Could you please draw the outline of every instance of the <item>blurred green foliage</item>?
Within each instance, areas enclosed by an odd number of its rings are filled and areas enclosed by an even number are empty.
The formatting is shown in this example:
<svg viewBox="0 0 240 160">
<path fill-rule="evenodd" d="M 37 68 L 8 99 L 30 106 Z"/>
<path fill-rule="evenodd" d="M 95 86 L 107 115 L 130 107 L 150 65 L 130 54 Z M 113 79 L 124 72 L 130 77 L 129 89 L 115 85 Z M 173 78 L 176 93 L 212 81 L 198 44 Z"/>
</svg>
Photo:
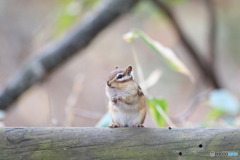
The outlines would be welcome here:
<svg viewBox="0 0 240 160">
<path fill-rule="evenodd" d="M 60 1 L 59 2 L 60 8 L 59 13 L 56 24 L 54 31 L 54 36 L 58 37 L 62 35 L 66 30 L 74 24 L 79 17 L 80 7 L 79 9 L 80 5 L 79 2 L 71 0 L 62 0 Z"/>
<path fill-rule="evenodd" d="M 102 0 L 82 0 L 82 4 L 84 7 L 84 9 L 89 9 L 90 8 L 94 5 L 100 1 Z"/>
<path fill-rule="evenodd" d="M 54 32 L 54 36 L 58 38 L 59 37 L 63 34 L 80 19 L 83 14 L 91 8 L 93 8 L 91 7 L 100 1 L 101 0 L 80 0 L 82 1 L 76 0 L 60 0 L 59 2 L 60 10 L 59 8 L 58 18 L 57 18 L 55 27 Z"/>
<path fill-rule="evenodd" d="M 166 122 L 165 118 L 162 115 L 159 111 L 158 109 L 160 109 L 166 113 L 168 112 L 168 108 L 167 101 L 164 99 L 151 98 L 147 100 L 148 106 L 149 106 L 149 110 L 157 125 L 161 127 L 165 126 Z"/>
<path fill-rule="evenodd" d="M 214 108 L 212 109 L 208 112 L 207 119 L 210 120 L 215 120 L 219 118 L 223 115 L 224 115 L 225 112 L 219 109 Z"/>
<path fill-rule="evenodd" d="M 187 2 L 187 0 L 161 0 L 164 1 L 165 3 L 174 4 L 179 4 Z"/>
</svg>

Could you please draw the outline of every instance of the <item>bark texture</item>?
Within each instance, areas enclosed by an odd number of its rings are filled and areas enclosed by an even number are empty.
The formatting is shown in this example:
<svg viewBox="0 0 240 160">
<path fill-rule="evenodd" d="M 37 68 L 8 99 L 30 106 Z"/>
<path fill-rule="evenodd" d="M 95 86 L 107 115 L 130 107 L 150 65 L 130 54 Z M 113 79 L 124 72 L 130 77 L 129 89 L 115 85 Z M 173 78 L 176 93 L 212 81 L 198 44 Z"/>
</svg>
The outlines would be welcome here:
<svg viewBox="0 0 240 160">
<path fill-rule="evenodd" d="M 229 159 L 239 159 L 239 156 L 232 157 L 224 156 L 215 156 L 214 158 L 210 156 L 210 152 L 215 152 L 215 153 L 227 151 L 240 153 L 240 129 L 194 129 L 142 128 L 118 128 L 114 129 L 104 128 L 0 128 L 0 160 L 14 160 L 18 159 L 31 160 L 49 160 L 53 159 L 62 160 L 68 159 L 75 160 L 90 160 L 99 159 L 103 160 L 124 159 L 134 160 L 145 159 L 149 160 L 153 159 L 174 160 L 178 159 L 191 160 L 196 160 Z"/>
</svg>

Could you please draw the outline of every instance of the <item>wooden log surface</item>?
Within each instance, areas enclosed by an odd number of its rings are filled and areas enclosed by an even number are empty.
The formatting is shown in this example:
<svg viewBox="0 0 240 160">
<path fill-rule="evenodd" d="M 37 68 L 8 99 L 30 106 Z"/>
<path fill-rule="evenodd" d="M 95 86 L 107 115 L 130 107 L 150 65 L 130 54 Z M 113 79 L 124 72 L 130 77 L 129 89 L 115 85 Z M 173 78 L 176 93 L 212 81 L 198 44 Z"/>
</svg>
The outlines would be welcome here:
<svg viewBox="0 0 240 160">
<path fill-rule="evenodd" d="M 240 154 L 240 129 L 191 129 L 147 128 L 118 128 L 114 129 L 106 128 L 79 128 L 0 128 L 0 160 L 15 160 L 19 159 L 24 160 L 78 160 L 99 160 L 129 159 L 134 160 L 145 159 L 149 160 L 153 159 L 160 160 L 174 160 L 178 159 L 189 160 L 232 159 L 240 159 L 240 155 L 236 155 L 236 153 Z M 215 154 L 229 152 L 234 152 L 235 156 L 224 155 L 211 157 L 209 152 L 215 152 Z"/>
</svg>

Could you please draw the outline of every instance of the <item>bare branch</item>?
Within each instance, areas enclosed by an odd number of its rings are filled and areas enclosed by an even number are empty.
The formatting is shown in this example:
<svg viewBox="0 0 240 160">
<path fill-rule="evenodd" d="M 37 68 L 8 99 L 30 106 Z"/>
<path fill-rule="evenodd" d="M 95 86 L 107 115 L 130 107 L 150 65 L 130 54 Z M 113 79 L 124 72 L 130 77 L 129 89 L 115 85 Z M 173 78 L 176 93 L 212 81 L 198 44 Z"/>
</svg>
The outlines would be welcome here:
<svg viewBox="0 0 240 160">
<path fill-rule="evenodd" d="M 210 62 L 212 65 L 214 69 L 214 64 L 216 63 L 214 63 L 216 56 L 215 58 L 216 54 L 216 44 L 217 36 L 216 38 L 217 34 L 217 25 L 216 12 L 213 0 L 204 0 L 208 14 L 208 22 L 209 26 L 208 37 L 208 50 L 210 57 Z"/>
<path fill-rule="evenodd" d="M 190 104 L 179 114 L 173 117 L 171 117 L 174 121 L 174 122 L 178 123 L 182 123 L 184 121 L 190 116 L 191 116 L 193 111 L 197 108 L 200 103 L 207 100 L 210 93 L 211 93 L 212 89 L 213 88 L 210 88 L 205 91 L 198 94 L 192 99 Z"/>
<path fill-rule="evenodd" d="M 195 63 L 201 72 L 203 78 L 204 77 L 208 77 L 208 79 L 213 86 L 215 88 L 219 88 L 221 87 L 219 82 L 215 74 L 211 68 L 211 67 L 207 61 L 203 59 L 204 58 L 199 55 L 201 55 L 190 41 L 189 39 L 180 26 L 180 25 L 177 19 L 172 10 L 168 5 L 163 2 L 159 0 L 152 0 L 156 6 L 160 8 L 166 15 L 169 19 L 176 31 L 180 39 L 187 51 L 188 51 L 189 55 Z"/>
<path fill-rule="evenodd" d="M 216 77 L 215 64 L 216 66 L 215 60 L 216 62 L 216 54 L 217 36 L 217 17 L 215 6 L 213 0 L 204 0 L 208 14 L 208 22 L 209 26 L 208 37 L 208 51 L 210 59 L 209 62 L 211 71 L 215 76 Z"/>
<path fill-rule="evenodd" d="M 111 23 L 119 17 L 131 9 L 139 0 L 104 0 L 100 5 L 94 13 L 91 13 L 85 17 L 84 21 L 76 27 L 77 28 L 68 34 L 68 35 L 58 42 L 57 42 L 46 47 L 38 54 L 39 56 L 32 59 L 23 67 L 19 70 L 17 74 L 10 78 L 5 87 L 0 92 L 0 109 L 5 110 L 10 105 L 25 91 L 34 84 L 39 81 L 46 77 L 49 73 L 57 68 L 65 62 L 71 57 L 72 57 L 88 46 L 88 45 L 97 35 L 99 33 Z"/>
</svg>

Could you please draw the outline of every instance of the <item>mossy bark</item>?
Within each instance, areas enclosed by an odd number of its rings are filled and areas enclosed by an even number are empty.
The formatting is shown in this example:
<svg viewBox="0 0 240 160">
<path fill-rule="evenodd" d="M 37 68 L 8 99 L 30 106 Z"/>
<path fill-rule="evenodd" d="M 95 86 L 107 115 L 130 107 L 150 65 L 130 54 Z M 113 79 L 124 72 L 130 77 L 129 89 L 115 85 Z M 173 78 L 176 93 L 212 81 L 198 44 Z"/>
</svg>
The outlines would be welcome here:
<svg viewBox="0 0 240 160">
<path fill-rule="evenodd" d="M 52 160 L 68 160 L 66 159 L 77 160 L 99 159 L 103 160 L 108 159 L 129 159 L 134 160 L 145 159 L 149 160 L 154 159 L 172 160 L 181 159 L 187 160 L 230 159 L 239 159 L 240 156 L 219 156 L 211 157 L 210 152 L 218 153 L 227 151 L 230 152 L 238 152 L 240 155 L 240 129 L 174 129 L 169 130 L 168 128 L 118 128 L 114 129 L 104 128 L 0 128 L 0 160 L 14 160 L 19 159 L 28 160 Z"/>
</svg>

